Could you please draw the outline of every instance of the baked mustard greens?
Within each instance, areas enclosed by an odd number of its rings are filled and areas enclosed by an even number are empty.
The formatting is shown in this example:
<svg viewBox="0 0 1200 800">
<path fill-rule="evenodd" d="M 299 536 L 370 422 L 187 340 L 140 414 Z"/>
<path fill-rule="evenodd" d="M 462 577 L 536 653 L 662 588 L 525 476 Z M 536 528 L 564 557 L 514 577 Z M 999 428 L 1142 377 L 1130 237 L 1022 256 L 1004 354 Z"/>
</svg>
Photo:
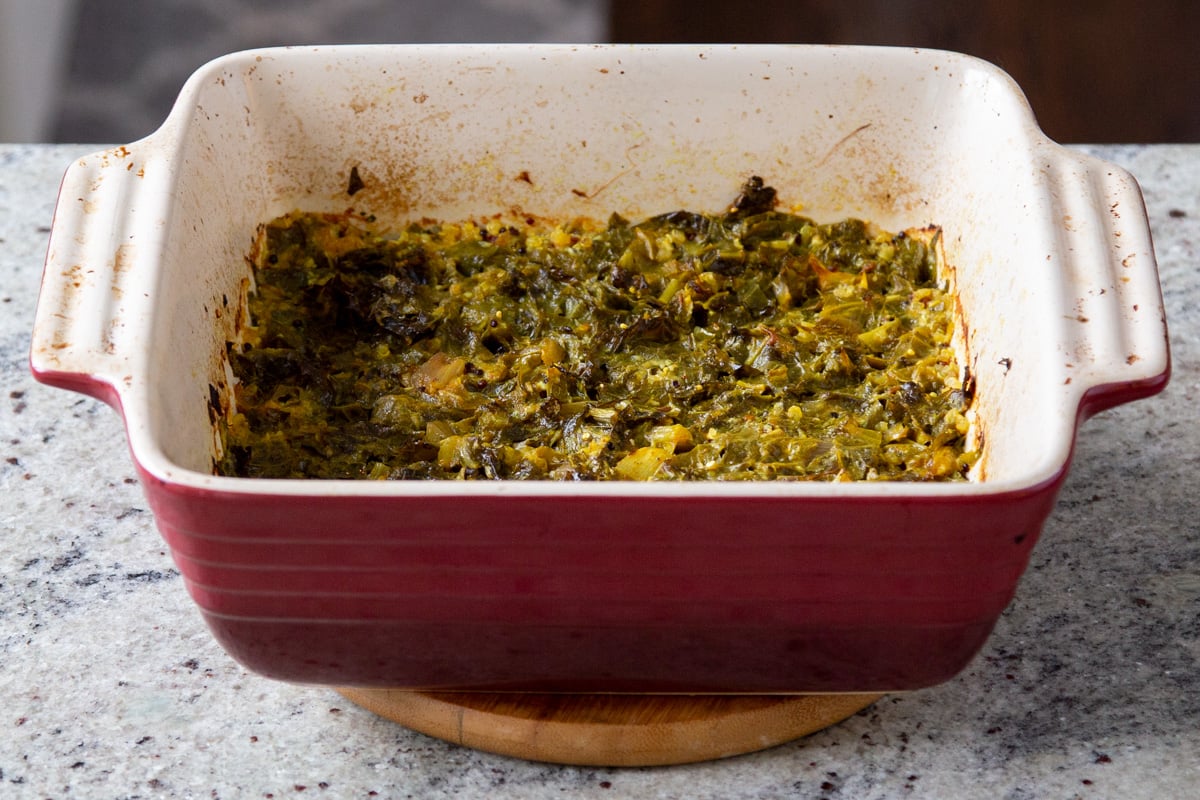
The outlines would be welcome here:
<svg viewBox="0 0 1200 800">
<path fill-rule="evenodd" d="M 369 220 L 351 215 L 291 213 L 262 226 L 251 257 L 255 287 L 248 300 L 251 325 L 229 349 L 236 381 L 235 410 L 222 424 L 224 451 L 216 471 L 229 476 L 285 478 L 647 480 L 963 480 L 976 455 L 966 449 L 969 400 L 952 347 L 954 300 L 938 279 L 937 228 L 891 235 L 855 218 L 825 225 L 776 208 L 775 192 L 754 177 L 722 214 L 675 211 L 634 224 L 615 214 L 606 223 L 516 224 L 497 220 L 451 224 L 416 224 L 392 233 L 373 231 Z"/>
</svg>

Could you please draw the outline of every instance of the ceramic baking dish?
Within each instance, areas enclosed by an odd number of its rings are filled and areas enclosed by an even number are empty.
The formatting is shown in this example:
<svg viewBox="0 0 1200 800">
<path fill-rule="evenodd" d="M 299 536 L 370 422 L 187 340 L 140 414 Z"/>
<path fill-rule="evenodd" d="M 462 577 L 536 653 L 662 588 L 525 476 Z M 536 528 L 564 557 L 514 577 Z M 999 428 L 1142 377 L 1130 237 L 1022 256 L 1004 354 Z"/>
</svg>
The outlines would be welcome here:
<svg viewBox="0 0 1200 800">
<path fill-rule="evenodd" d="M 822 692 L 914 689 L 946 680 L 973 658 L 1010 600 L 1069 465 L 1077 425 L 1092 412 L 1159 391 L 1170 371 L 1164 316 L 1146 215 L 1136 182 L 1119 168 L 1054 144 L 1041 134 L 1019 89 L 995 67 L 958 54 L 904 49 L 802 46 L 445 46 L 278 48 L 230 55 L 199 69 L 161 129 L 141 141 L 81 158 L 67 170 L 56 213 L 32 345 L 32 369 L 40 381 L 101 397 L 120 411 L 150 505 L 188 589 L 220 643 L 245 666 L 283 680 L 360 686 L 646 692 Z M 821 222 L 856 214 L 893 229 L 941 224 L 965 323 L 960 347 L 975 394 L 975 430 L 985 454 L 970 483 L 940 484 L 410 482 L 253 480 L 213 476 L 214 420 L 230 408 L 226 342 L 243 321 L 248 249 L 257 224 L 289 209 L 370 211 L 386 221 L 510 214 L 635 218 L 678 208 L 719 211 L 752 173 Z"/>
</svg>

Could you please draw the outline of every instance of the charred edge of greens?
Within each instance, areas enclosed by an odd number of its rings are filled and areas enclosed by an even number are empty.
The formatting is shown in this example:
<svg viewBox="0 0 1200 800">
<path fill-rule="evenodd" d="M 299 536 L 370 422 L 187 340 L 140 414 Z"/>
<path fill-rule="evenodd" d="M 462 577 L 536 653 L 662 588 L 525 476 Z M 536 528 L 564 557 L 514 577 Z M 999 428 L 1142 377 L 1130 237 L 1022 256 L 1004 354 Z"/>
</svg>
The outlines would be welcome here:
<svg viewBox="0 0 1200 800">
<path fill-rule="evenodd" d="M 447 479 L 963 480 L 976 457 L 966 448 L 969 398 L 952 348 L 955 300 L 939 282 L 936 227 L 893 235 L 855 218 L 824 225 L 776 208 L 775 191 L 754 177 L 721 215 L 678 210 L 634 224 L 615 214 L 603 225 L 582 220 L 553 226 L 516 226 L 499 220 L 421 225 L 381 234 L 353 215 L 289 214 L 263 225 L 252 256 L 256 288 L 248 302 L 253 325 L 229 352 L 236 384 L 236 412 L 220 422 L 224 449 L 215 471 L 228 476 L 286 478 Z"/>
</svg>

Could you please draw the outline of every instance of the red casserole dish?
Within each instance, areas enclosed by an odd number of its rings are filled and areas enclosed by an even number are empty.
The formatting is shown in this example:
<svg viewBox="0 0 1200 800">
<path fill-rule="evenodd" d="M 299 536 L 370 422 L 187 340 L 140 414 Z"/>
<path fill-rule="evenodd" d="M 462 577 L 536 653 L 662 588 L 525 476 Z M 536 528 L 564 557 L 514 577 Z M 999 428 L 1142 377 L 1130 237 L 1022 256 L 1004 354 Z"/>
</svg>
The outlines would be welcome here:
<svg viewBox="0 0 1200 800">
<path fill-rule="evenodd" d="M 30 359 L 38 380 L 103 398 L 120 411 L 154 516 L 195 602 L 222 646 L 250 669 L 281 680 L 353 686 L 606 692 L 877 692 L 921 688 L 949 679 L 973 658 L 1011 598 L 1068 469 L 1077 425 L 1091 413 L 1160 391 L 1170 373 L 1165 321 L 1146 216 L 1136 182 L 1120 169 L 1050 143 L 1039 131 L 1019 90 L 993 66 L 956 54 L 895 49 L 792 46 L 446 46 L 290 48 L 233 54 L 196 72 L 162 129 L 139 142 L 82 158 L 67 171 L 54 223 Z M 935 222 L 943 227 L 964 321 L 960 350 L 976 392 L 974 425 L 984 453 L 969 482 L 946 484 L 415 482 L 250 480 L 212 475 L 216 416 L 228 412 L 231 392 L 225 343 L 243 321 L 248 249 L 257 224 L 287 210 L 365 209 L 389 219 L 458 219 L 499 213 L 630 218 L 678 208 L 717 210 L 749 174 L 759 174 L 816 220 L 861 216 L 893 230 Z M 352 167 L 364 184 L 351 198 L 345 190 Z"/>
</svg>

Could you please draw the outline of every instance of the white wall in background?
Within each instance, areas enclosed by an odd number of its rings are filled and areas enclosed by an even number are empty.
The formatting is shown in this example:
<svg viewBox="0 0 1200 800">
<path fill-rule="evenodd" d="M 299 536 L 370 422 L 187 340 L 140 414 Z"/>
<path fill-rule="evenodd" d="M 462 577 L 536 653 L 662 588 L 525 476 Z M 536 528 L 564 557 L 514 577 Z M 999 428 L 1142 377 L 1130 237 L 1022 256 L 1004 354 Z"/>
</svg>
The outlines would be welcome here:
<svg viewBox="0 0 1200 800">
<path fill-rule="evenodd" d="M 75 12 L 76 0 L 0 0 L 0 142 L 34 142 L 47 140 L 61 78 L 65 71 Z"/>
</svg>

